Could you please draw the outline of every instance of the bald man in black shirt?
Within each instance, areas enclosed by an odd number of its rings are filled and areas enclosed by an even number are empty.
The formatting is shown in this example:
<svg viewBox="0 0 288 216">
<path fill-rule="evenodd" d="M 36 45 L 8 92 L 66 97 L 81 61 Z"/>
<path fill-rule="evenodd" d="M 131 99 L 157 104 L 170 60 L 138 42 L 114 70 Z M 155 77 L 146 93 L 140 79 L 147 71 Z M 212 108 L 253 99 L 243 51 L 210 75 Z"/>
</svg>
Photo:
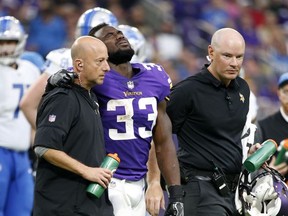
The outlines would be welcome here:
<svg viewBox="0 0 288 216">
<path fill-rule="evenodd" d="M 103 84 L 105 74 L 110 68 L 107 61 L 108 57 L 107 48 L 103 42 L 95 38 L 88 36 L 84 36 L 78 38 L 72 45 L 71 52 L 73 63 L 73 70 L 77 73 L 78 77 L 69 89 L 57 87 L 44 95 L 37 114 L 37 127 L 34 145 L 36 154 L 40 158 L 36 172 L 36 180 L 33 216 L 50 216 L 54 215 L 69 216 L 83 215 L 96 216 L 109 216 L 113 215 L 113 209 L 111 204 L 108 199 L 107 189 L 99 199 L 87 195 L 86 190 L 87 186 L 92 182 L 96 182 L 106 188 L 112 177 L 112 172 L 108 169 L 101 168 L 100 166 L 106 154 L 104 140 L 103 129 L 98 107 L 97 99 L 94 93 L 89 90 L 94 86 Z"/>
<path fill-rule="evenodd" d="M 180 165 L 182 182 L 186 193 L 184 204 L 185 214 L 191 216 L 197 215 L 201 216 L 218 215 L 235 215 L 236 211 L 234 203 L 235 187 L 241 171 L 243 155 L 241 141 L 241 137 L 247 118 L 249 107 L 249 99 L 250 91 L 247 82 L 238 76 L 243 61 L 245 49 L 245 42 L 240 33 L 233 29 L 229 28 L 217 30 L 212 37 L 211 43 L 208 47 L 208 54 L 211 61 L 210 64 L 205 65 L 201 71 L 197 74 L 188 78 L 174 86 L 168 103 L 167 112 L 172 121 L 173 131 L 177 136 L 179 144 L 178 157 Z"/>
</svg>

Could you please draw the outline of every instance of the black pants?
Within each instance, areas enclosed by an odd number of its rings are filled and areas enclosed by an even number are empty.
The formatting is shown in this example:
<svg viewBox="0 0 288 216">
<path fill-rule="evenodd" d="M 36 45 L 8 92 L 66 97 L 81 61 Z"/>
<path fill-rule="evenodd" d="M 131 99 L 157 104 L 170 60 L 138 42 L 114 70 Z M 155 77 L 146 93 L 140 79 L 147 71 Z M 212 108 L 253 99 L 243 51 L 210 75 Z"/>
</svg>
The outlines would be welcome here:
<svg viewBox="0 0 288 216">
<path fill-rule="evenodd" d="M 236 210 L 234 200 L 235 193 L 231 192 L 226 196 L 224 197 L 220 195 L 211 181 L 200 180 L 192 178 L 188 183 L 183 183 L 183 187 L 186 193 L 184 200 L 184 215 L 191 216 L 237 216 L 239 215 Z"/>
</svg>

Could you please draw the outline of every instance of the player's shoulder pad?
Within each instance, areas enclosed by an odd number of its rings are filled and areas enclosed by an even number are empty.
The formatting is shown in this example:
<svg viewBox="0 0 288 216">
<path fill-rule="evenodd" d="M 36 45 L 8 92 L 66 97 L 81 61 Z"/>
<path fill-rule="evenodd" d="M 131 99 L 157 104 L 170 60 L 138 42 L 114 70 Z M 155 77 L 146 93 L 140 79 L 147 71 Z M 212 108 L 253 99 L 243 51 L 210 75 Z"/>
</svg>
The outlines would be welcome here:
<svg viewBox="0 0 288 216">
<path fill-rule="evenodd" d="M 72 63 L 71 54 L 71 49 L 67 48 L 60 48 L 62 49 L 53 50 L 48 53 L 46 57 L 46 60 L 48 60 L 60 66 L 64 63 L 71 67 Z M 61 68 L 65 68 L 67 67 L 63 67 Z"/>
<path fill-rule="evenodd" d="M 165 72 L 164 68 L 160 65 L 155 63 L 132 63 L 133 67 L 139 67 L 140 69 L 144 69 L 148 71 L 159 72 Z"/>
<path fill-rule="evenodd" d="M 132 67 L 136 67 L 140 68 L 140 70 L 145 72 L 145 76 L 147 77 L 147 80 L 153 80 L 154 85 L 156 85 L 164 91 L 171 89 L 173 85 L 172 86 L 172 81 L 169 75 L 167 74 L 162 66 L 158 64 L 152 63 L 138 63 L 136 64 L 132 64 Z"/>
<path fill-rule="evenodd" d="M 41 71 L 43 67 L 45 62 L 43 57 L 38 53 L 33 51 L 24 51 L 22 55 L 21 54 L 20 58 L 23 59 L 27 60 L 31 62 L 35 65 L 36 65 Z"/>
<path fill-rule="evenodd" d="M 31 73 L 33 72 L 37 74 L 38 75 L 40 75 L 41 71 L 40 70 L 35 64 L 28 60 L 24 59 L 17 59 L 17 64 L 22 65 L 20 66 L 25 67 L 26 71 Z"/>
<path fill-rule="evenodd" d="M 165 70 L 161 65 L 154 63 L 132 63 L 132 67 L 136 68 L 140 68 L 141 71 L 151 72 L 150 75 L 156 77 L 154 78 L 161 77 L 166 78 L 170 76 L 165 72 Z"/>
</svg>

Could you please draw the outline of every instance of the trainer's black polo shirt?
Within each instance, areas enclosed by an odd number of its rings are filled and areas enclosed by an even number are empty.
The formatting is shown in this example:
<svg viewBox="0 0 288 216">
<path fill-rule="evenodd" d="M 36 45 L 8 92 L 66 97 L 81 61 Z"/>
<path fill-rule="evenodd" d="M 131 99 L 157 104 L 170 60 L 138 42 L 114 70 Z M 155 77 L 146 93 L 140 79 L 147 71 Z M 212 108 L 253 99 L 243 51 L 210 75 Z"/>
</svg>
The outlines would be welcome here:
<svg viewBox="0 0 288 216">
<path fill-rule="evenodd" d="M 168 104 L 167 112 L 172 122 L 173 129 L 173 133 L 177 134 L 179 144 L 178 157 L 180 163 L 196 169 L 212 171 L 214 167 L 212 161 L 219 167 L 221 167 L 225 173 L 232 174 L 240 173 L 242 162 L 242 155 L 241 134 L 245 124 L 249 106 L 249 99 L 250 91 L 246 81 L 239 77 L 234 80 L 226 87 L 219 82 L 207 69 L 207 64 L 199 73 L 184 80 L 173 87 Z"/>
<path fill-rule="evenodd" d="M 37 128 L 34 146 L 40 146 L 59 150 L 63 151 L 73 158 L 88 166 L 95 167 L 99 167 L 105 156 L 105 148 L 104 143 L 103 130 L 95 95 L 91 92 L 92 99 L 89 95 L 88 91 L 78 85 L 74 85 L 71 89 L 56 88 L 43 98 L 38 111 L 37 120 Z M 111 216 L 113 209 L 107 197 L 107 190 L 100 199 L 89 197 L 86 192 L 89 182 L 78 175 L 55 166 L 48 162 L 44 159 L 40 157 L 37 169 L 35 191 L 34 216 L 68 215 Z"/>
</svg>

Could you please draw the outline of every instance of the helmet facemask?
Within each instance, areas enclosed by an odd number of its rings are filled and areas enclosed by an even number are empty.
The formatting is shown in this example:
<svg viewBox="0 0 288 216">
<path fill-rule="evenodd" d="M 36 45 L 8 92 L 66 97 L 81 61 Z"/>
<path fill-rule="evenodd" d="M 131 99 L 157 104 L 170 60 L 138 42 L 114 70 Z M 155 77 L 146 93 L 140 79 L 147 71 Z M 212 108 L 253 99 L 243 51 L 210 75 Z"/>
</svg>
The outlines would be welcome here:
<svg viewBox="0 0 288 216">
<path fill-rule="evenodd" d="M 246 170 L 242 171 L 240 178 L 237 188 L 235 196 L 235 201 L 236 207 L 239 213 L 243 215 L 260 216 L 279 216 L 283 216 L 288 215 L 288 190 L 287 186 L 284 182 L 284 177 L 275 170 L 269 167 L 264 167 L 257 171 L 250 173 Z"/>
</svg>

